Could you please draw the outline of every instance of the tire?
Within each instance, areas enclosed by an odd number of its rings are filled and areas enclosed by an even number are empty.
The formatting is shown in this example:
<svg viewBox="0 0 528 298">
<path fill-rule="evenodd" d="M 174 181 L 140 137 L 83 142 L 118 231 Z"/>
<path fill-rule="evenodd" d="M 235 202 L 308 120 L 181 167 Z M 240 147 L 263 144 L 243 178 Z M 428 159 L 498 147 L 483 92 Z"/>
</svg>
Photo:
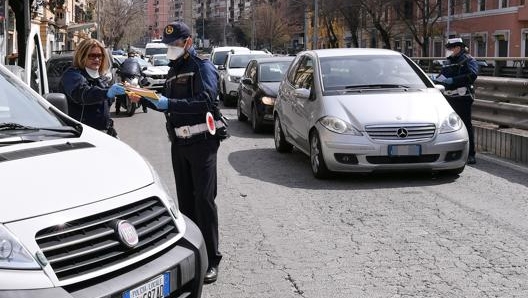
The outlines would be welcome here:
<svg viewBox="0 0 528 298">
<path fill-rule="evenodd" d="M 125 114 L 130 117 L 131 116 L 134 114 L 137 107 L 137 104 L 132 102 L 128 96 L 125 96 L 126 106 L 126 110 Z"/>
<path fill-rule="evenodd" d="M 245 121 L 248 119 L 246 115 L 244 115 L 241 109 L 241 100 L 242 99 L 238 98 L 237 103 L 237 117 L 238 121 L 244 122 Z"/>
<path fill-rule="evenodd" d="M 251 125 L 254 133 L 261 133 L 263 130 L 263 126 L 262 121 L 258 119 L 257 110 L 254 104 L 253 104 L 251 108 Z"/>
<path fill-rule="evenodd" d="M 310 160 L 312 171 L 315 178 L 320 179 L 324 179 L 328 178 L 332 174 L 328 169 L 324 160 L 320 139 L 317 131 L 313 131 L 310 135 Z"/>
<path fill-rule="evenodd" d="M 281 127 L 280 120 L 278 116 L 276 116 L 274 120 L 274 140 L 276 151 L 282 153 L 289 153 L 293 151 L 293 145 L 287 142 Z"/>
</svg>

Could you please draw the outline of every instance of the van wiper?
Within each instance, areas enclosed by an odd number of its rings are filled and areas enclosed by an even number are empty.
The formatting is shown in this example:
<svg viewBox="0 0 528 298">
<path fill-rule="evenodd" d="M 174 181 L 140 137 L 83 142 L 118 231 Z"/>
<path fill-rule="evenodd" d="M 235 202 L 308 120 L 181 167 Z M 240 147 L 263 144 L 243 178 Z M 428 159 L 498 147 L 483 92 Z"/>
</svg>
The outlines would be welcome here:
<svg viewBox="0 0 528 298">
<path fill-rule="evenodd" d="M 410 88 L 410 86 L 395 84 L 366 84 L 362 85 L 352 85 L 344 87 L 347 89 L 372 89 L 391 88 Z"/>
<path fill-rule="evenodd" d="M 39 127 L 26 126 L 18 123 L 11 122 L 8 122 L 4 123 L 0 123 L 0 131 L 17 130 L 23 130 L 44 131 L 49 131 L 63 133 L 71 133 L 75 135 L 75 136 L 79 136 L 81 135 L 81 131 L 70 126 L 53 128 Z"/>
<path fill-rule="evenodd" d="M 38 130 L 38 129 L 33 127 L 27 126 L 22 125 L 18 123 L 9 122 L 7 123 L 0 123 L 0 131 L 9 130 Z"/>
</svg>

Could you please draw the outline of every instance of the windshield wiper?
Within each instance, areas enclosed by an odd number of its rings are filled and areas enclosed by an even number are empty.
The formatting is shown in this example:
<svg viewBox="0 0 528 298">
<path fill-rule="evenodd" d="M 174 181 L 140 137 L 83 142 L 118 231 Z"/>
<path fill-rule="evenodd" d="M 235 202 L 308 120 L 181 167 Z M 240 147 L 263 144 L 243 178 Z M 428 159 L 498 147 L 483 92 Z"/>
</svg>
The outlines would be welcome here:
<svg viewBox="0 0 528 298">
<path fill-rule="evenodd" d="M 22 125 L 18 123 L 8 122 L 10 123 L 0 123 L 0 131 L 7 130 L 38 130 L 38 128 L 27 126 Z"/>
<path fill-rule="evenodd" d="M 363 85 L 352 85 L 344 87 L 347 89 L 372 89 L 391 88 L 410 88 L 410 86 L 395 84 L 367 84 Z"/>
<path fill-rule="evenodd" d="M 45 131 L 49 131 L 63 133 L 71 133 L 75 135 L 75 136 L 79 136 L 81 135 L 81 131 L 72 127 L 69 126 L 65 127 L 49 128 L 43 127 L 35 127 L 22 125 L 18 123 L 10 122 L 6 123 L 0 123 L 0 131 L 15 130 L 24 130 Z"/>
</svg>

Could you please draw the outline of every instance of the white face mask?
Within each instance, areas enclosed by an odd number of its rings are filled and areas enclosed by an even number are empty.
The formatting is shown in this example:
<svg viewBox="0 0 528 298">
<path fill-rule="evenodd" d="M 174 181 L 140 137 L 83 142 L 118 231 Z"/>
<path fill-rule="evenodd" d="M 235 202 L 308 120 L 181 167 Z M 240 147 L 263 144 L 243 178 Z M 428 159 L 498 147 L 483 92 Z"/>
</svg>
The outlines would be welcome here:
<svg viewBox="0 0 528 298">
<path fill-rule="evenodd" d="M 95 79 L 100 77 L 99 71 L 97 70 L 92 69 L 88 68 L 85 68 L 85 69 L 89 76 Z"/>
<path fill-rule="evenodd" d="M 183 47 L 173 46 L 168 46 L 167 54 L 166 54 L 168 59 L 171 60 L 176 60 L 182 56 L 184 55 L 185 51 Z"/>
<path fill-rule="evenodd" d="M 449 57 L 453 55 L 453 51 L 451 50 L 446 50 L 445 55 L 445 57 Z"/>
</svg>

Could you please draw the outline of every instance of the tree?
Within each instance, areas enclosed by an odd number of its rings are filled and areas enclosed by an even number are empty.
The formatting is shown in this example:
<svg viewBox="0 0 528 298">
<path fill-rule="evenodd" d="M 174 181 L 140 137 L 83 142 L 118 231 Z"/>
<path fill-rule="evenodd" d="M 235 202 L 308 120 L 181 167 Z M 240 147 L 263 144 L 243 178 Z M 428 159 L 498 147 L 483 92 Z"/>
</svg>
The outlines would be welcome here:
<svg viewBox="0 0 528 298">
<path fill-rule="evenodd" d="M 359 0 L 336 0 L 338 6 L 338 10 L 343 14 L 344 20 L 350 31 L 351 35 L 351 41 L 353 47 L 360 47 L 359 42 L 358 31 L 360 27 L 361 13 L 361 4 Z"/>
<path fill-rule="evenodd" d="M 281 47 L 290 40 L 286 23 L 281 19 L 279 14 L 271 3 L 265 3 L 254 8 L 254 21 L 256 25 L 255 32 L 257 44 L 262 45 L 264 47 L 268 47 L 271 52 L 276 47 Z"/>
<path fill-rule="evenodd" d="M 132 43 L 145 35 L 147 28 L 144 19 L 143 0 L 98 0 L 102 2 L 99 5 L 99 24 L 102 37 L 98 37 L 107 45 L 117 49 L 121 43 Z"/>
<path fill-rule="evenodd" d="M 414 39 L 418 44 L 421 47 L 422 57 L 429 56 L 429 42 L 431 37 L 433 36 L 436 29 L 436 22 L 440 17 L 441 1 L 419 0 L 398 0 L 395 4 L 395 9 L 399 17 L 406 25 L 412 34 Z"/>
<path fill-rule="evenodd" d="M 396 20 L 388 15 L 393 5 L 393 1 L 400 1 L 398 0 L 360 0 L 362 9 L 364 10 L 371 19 L 373 27 L 380 33 L 381 39 L 383 43 L 383 47 L 389 49 L 391 48 L 391 39 L 393 34 L 392 32 L 395 21 Z"/>
</svg>

